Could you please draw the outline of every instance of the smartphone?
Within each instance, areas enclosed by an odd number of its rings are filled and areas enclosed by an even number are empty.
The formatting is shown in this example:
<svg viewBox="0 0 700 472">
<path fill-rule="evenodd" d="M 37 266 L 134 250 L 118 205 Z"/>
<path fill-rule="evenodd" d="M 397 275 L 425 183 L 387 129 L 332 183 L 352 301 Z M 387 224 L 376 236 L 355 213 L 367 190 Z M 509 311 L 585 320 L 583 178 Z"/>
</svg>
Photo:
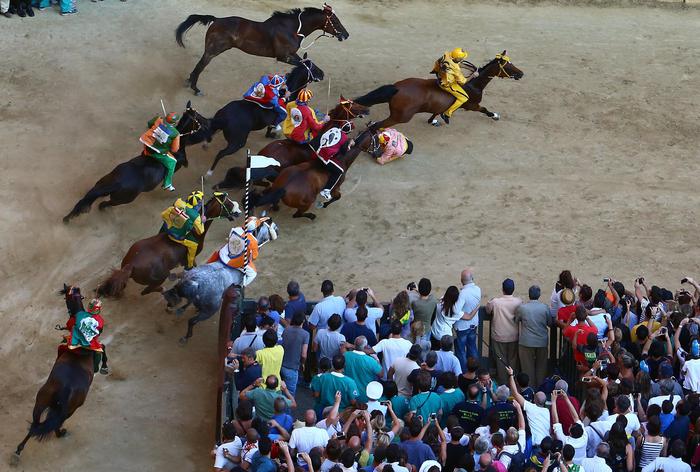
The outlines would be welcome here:
<svg viewBox="0 0 700 472">
<path fill-rule="evenodd" d="M 342 432 L 338 433 L 337 432 L 336 439 L 340 440 L 344 440 L 345 438 L 345 434 Z"/>
<path fill-rule="evenodd" d="M 581 382 L 588 383 L 592 382 L 592 378 L 590 377 L 583 377 Z"/>
<path fill-rule="evenodd" d="M 382 401 L 381 400 L 380 405 L 387 406 L 390 404 L 390 401 Z"/>
<path fill-rule="evenodd" d="M 432 420 L 436 419 L 437 415 L 436 413 L 431 413 L 430 415 L 430 419 Z"/>
<path fill-rule="evenodd" d="M 608 278 L 603 278 L 603 282 L 604 282 L 606 283 L 610 281 L 610 279 Z"/>
<path fill-rule="evenodd" d="M 296 457 L 298 461 L 301 460 L 303 460 L 302 454 L 301 453 L 297 453 Z"/>
<path fill-rule="evenodd" d="M 662 327 L 659 329 L 659 333 L 662 335 L 668 334 L 667 333 L 667 329 L 666 327 Z"/>
<path fill-rule="evenodd" d="M 606 359 L 602 359 L 600 362 L 600 366 L 601 370 L 604 369 L 606 369 L 608 365 L 608 360 Z"/>
</svg>

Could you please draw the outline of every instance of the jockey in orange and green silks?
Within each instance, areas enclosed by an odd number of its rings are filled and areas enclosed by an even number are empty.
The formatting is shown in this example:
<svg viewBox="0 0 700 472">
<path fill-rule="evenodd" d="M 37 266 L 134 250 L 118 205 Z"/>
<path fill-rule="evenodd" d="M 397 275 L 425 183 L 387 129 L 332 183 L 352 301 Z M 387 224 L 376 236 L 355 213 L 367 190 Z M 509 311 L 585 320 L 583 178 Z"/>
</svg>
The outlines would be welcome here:
<svg viewBox="0 0 700 472">
<path fill-rule="evenodd" d="M 449 119 L 454 111 L 455 111 L 468 101 L 468 95 L 462 86 L 467 83 L 468 79 L 462 72 L 459 63 L 467 58 L 468 53 L 461 48 L 456 48 L 447 52 L 435 62 L 433 70 L 431 72 L 437 74 L 440 88 L 451 94 L 455 97 L 455 101 L 441 116 L 445 122 L 449 124 Z M 475 71 L 470 78 L 476 77 L 479 74 Z"/>
<path fill-rule="evenodd" d="M 173 205 L 162 212 L 161 216 L 167 228 L 166 231 L 169 239 L 184 246 L 187 250 L 187 261 L 185 269 L 188 270 L 194 267 L 196 253 L 199 243 L 195 237 L 204 233 L 204 226 L 203 224 L 206 219 L 194 206 L 191 206 L 181 199 L 177 199 Z"/>
<path fill-rule="evenodd" d="M 176 127 L 180 117 L 175 113 L 169 113 L 164 120 L 161 116 L 156 116 L 148 122 L 149 129 L 141 136 L 140 140 L 144 145 L 143 155 L 152 157 L 164 166 L 166 170 L 166 175 L 163 181 L 163 188 L 170 191 L 176 190 L 172 184 L 173 175 L 176 167 L 177 161 L 173 154 L 179 150 L 180 146 L 180 134 Z"/>
</svg>

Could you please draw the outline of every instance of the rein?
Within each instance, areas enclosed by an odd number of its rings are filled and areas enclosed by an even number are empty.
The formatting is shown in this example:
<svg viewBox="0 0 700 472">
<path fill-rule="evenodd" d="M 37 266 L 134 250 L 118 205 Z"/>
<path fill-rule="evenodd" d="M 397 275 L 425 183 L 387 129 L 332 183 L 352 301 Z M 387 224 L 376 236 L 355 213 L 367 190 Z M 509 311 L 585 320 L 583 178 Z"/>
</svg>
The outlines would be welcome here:
<svg viewBox="0 0 700 472">
<path fill-rule="evenodd" d="M 309 59 L 305 59 L 299 63 L 305 67 L 307 71 L 307 78 L 305 83 L 296 89 L 288 92 L 291 95 L 301 90 L 306 87 L 309 83 L 319 81 L 319 79 L 315 76 L 314 75 L 311 69 L 305 62 L 305 61 Z"/>
<path fill-rule="evenodd" d="M 193 120 L 196 126 L 196 128 L 194 128 L 188 132 L 186 133 L 180 133 L 181 138 L 182 137 L 191 135 L 199 131 L 202 127 L 201 123 L 199 121 L 196 116 L 197 114 L 196 110 L 192 109 L 190 110 L 194 111 L 194 115 L 192 116 L 192 120 Z"/>
<path fill-rule="evenodd" d="M 233 201 L 229 199 L 227 194 L 222 194 L 218 195 L 215 193 L 213 197 L 220 205 L 222 209 L 217 217 L 211 219 L 219 219 L 224 218 L 228 219 L 233 216 L 233 213 L 227 208 L 226 204 L 227 200 L 233 203 Z M 219 198 L 220 196 L 224 197 L 223 201 Z M 224 217 L 223 215 L 224 211 L 226 213 Z"/>
<path fill-rule="evenodd" d="M 505 69 L 504 65 L 510 63 L 510 57 L 499 54 L 495 58 L 498 62 L 499 68 L 499 72 L 494 76 L 489 76 L 489 78 L 498 78 L 496 77 L 503 78 L 514 79 L 514 77 L 509 74 Z M 504 75 L 499 75 L 500 72 Z"/>
<path fill-rule="evenodd" d="M 303 11 L 300 12 L 298 16 L 298 22 L 299 24 L 296 33 L 297 36 L 301 38 L 299 49 L 306 50 L 310 48 L 319 38 L 324 37 L 336 37 L 340 33 L 335 26 L 330 16 L 334 14 L 332 10 L 325 14 L 325 22 L 322 28 L 321 34 L 311 41 L 311 43 L 306 46 L 303 45 L 303 41 L 308 38 L 302 32 L 301 34 L 302 24 L 301 18 Z M 327 34 L 325 30 L 329 24 L 333 28 L 334 34 Z"/>
</svg>

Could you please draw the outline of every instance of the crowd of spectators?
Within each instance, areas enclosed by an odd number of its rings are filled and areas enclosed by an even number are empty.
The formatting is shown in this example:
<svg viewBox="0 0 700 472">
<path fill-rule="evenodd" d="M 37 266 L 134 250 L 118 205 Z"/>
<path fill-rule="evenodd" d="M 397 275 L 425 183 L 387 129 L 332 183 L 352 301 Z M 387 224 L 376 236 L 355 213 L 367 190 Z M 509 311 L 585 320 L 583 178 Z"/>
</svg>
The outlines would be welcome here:
<svg viewBox="0 0 700 472">
<path fill-rule="evenodd" d="M 54 5 L 58 5 L 61 16 L 65 16 L 72 15 L 77 13 L 77 0 L 0 0 L 0 14 L 9 18 L 16 14 L 20 17 L 35 17 L 34 8 L 43 11 L 50 8 Z M 95 4 L 99 0 L 90 0 Z M 128 0 L 119 0 L 125 2 Z"/>
<path fill-rule="evenodd" d="M 287 285 L 287 302 L 279 295 L 259 298 L 256 313 L 244 315 L 242 334 L 231 342 L 228 369 L 236 385 L 235 418 L 223 426 L 224 443 L 213 450 L 216 470 L 339 472 L 473 472 L 691 472 L 700 466 L 700 286 L 690 277 L 682 279 L 683 288 L 674 293 L 657 286 L 649 286 L 644 278 L 636 279 L 630 291 L 619 280 L 605 279 L 599 291 L 579 282 L 569 271 L 562 271 L 547 303 L 541 302 L 541 288 L 528 287 L 526 301 L 517 296 L 514 280 L 504 279 L 499 296 L 484 301 L 473 271 L 465 268 L 460 277 L 461 287 L 449 286 L 439 299 L 426 278 L 398 293 L 386 308 L 370 287 L 352 289 L 344 296 L 336 295 L 333 283 L 327 279 L 321 286 L 322 298 L 307 318 L 306 299 L 294 280 Z M 489 370 L 479 359 L 477 329 L 483 312 L 489 314 L 488 347 L 494 361 Z M 312 393 L 313 407 L 303 411 L 296 407 L 301 388 Z M 549 333 L 562 333 L 561 352 L 549 353 Z M 577 367 L 564 379 L 555 366 L 569 362 Z"/>
</svg>

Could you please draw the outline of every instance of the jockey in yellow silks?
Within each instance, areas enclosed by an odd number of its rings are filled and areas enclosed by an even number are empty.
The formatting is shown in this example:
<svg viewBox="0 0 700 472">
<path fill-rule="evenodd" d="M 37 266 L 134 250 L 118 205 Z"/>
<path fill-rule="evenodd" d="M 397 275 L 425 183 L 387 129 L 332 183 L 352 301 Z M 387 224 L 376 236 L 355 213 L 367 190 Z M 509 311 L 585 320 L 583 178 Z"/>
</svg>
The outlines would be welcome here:
<svg viewBox="0 0 700 472">
<path fill-rule="evenodd" d="M 191 194 L 188 198 L 189 204 L 181 199 L 177 199 L 173 205 L 162 212 L 161 216 L 166 226 L 166 232 L 169 239 L 183 245 L 187 250 L 187 261 L 185 269 L 188 270 L 194 267 L 195 263 L 196 252 L 199 244 L 197 236 L 202 235 L 205 231 L 203 222 L 207 219 L 198 211 L 200 196 Z"/>
<path fill-rule="evenodd" d="M 435 62 L 433 70 L 431 72 L 437 74 L 440 88 L 451 94 L 455 97 L 455 101 L 441 116 L 444 121 L 449 124 L 449 119 L 454 111 L 461 107 L 469 98 L 467 93 L 462 87 L 471 78 L 478 76 L 478 72 L 475 71 L 469 78 L 465 77 L 460 67 L 460 62 L 467 58 L 468 53 L 461 48 L 457 48 L 447 52 Z"/>
</svg>

